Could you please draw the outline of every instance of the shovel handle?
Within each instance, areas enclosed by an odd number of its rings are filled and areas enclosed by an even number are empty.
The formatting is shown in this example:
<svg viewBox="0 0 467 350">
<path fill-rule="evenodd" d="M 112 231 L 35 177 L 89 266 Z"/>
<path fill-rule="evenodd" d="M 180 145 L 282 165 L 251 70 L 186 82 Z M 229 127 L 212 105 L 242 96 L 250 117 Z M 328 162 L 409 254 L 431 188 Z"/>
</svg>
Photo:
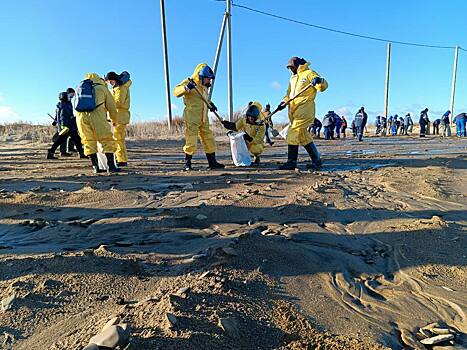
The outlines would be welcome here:
<svg viewBox="0 0 467 350">
<path fill-rule="evenodd" d="M 302 94 L 306 91 L 311 87 L 313 87 L 315 86 L 311 83 L 309 84 L 301 90 L 295 95 L 293 97 L 286 101 L 286 106 L 290 104 L 291 102 Z M 280 110 L 277 107 L 268 117 L 270 118 Z"/>
<path fill-rule="evenodd" d="M 211 102 L 208 101 L 199 90 L 194 80 L 189 78 L 188 80 L 193 84 L 194 84 L 194 90 L 196 91 L 199 96 L 208 107 L 211 107 Z M 223 120 L 217 112 L 218 111 L 213 111 L 213 113 L 219 121 L 220 122 L 224 121 Z"/>
</svg>

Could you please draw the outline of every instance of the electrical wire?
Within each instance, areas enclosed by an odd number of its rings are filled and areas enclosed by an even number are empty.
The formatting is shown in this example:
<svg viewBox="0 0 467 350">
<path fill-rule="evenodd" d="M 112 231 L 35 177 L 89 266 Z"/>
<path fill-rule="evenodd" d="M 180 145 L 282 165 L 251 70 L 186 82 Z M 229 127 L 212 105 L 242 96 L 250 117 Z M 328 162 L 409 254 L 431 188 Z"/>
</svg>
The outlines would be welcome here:
<svg viewBox="0 0 467 350">
<path fill-rule="evenodd" d="M 388 42 L 402 45 L 411 46 L 430 48 L 443 49 L 455 49 L 457 46 L 446 46 L 425 44 L 412 42 L 408 42 L 395 40 L 391 40 L 383 38 L 360 34 L 344 31 L 322 26 L 317 25 L 278 15 L 268 12 L 256 9 L 243 5 L 236 3 L 232 3 L 232 6 L 246 10 L 252 12 L 294 23 L 318 29 L 336 33 L 360 38 L 388 43 Z M 467 50 L 459 46 L 459 50 L 467 51 Z M 223 0 L 216 0 L 221 1 Z"/>
</svg>

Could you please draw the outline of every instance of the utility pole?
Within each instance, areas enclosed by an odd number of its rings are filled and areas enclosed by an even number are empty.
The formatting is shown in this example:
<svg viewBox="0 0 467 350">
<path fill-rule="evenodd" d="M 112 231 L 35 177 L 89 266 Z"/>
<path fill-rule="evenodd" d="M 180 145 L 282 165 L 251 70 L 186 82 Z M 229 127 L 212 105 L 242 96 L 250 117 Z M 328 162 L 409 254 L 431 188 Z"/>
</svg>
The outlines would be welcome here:
<svg viewBox="0 0 467 350">
<path fill-rule="evenodd" d="M 232 77 L 232 52 L 231 31 L 232 33 L 231 26 L 231 4 L 232 4 L 231 0 L 226 0 L 227 4 L 226 3 L 227 26 L 227 54 L 228 76 L 228 93 L 229 115 L 229 121 L 233 122 L 233 100 Z"/>
<path fill-rule="evenodd" d="M 450 123 L 452 123 L 453 118 L 455 114 L 454 113 L 455 92 L 456 82 L 457 72 L 458 56 L 458 52 L 459 46 L 455 46 L 454 64 L 453 71 L 452 86 L 451 90 L 450 109 L 451 113 L 450 118 Z"/>
<path fill-rule="evenodd" d="M 392 43 L 388 42 L 387 47 L 387 60 L 386 73 L 385 92 L 384 112 L 385 117 L 387 118 L 388 116 L 388 102 L 389 88 L 390 68 L 391 48 L 391 44 Z"/>
<path fill-rule="evenodd" d="M 213 66 L 213 69 L 214 75 L 217 75 L 217 70 L 221 52 L 226 24 L 228 20 L 228 16 L 226 11 L 223 17 L 220 34 L 219 36 L 217 48 Z M 211 100 L 213 92 L 215 80 L 217 79 L 213 79 L 211 87 L 209 91 L 209 100 Z"/>
<path fill-rule="evenodd" d="M 166 104 L 167 102 L 168 128 L 170 132 L 172 125 L 172 117 L 170 88 L 169 73 L 168 56 L 167 41 L 166 30 L 165 11 L 165 7 L 164 0 L 160 0 L 161 23 L 162 29 L 162 39 L 164 59 L 165 78 L 166 86 Z"/>
</svg>

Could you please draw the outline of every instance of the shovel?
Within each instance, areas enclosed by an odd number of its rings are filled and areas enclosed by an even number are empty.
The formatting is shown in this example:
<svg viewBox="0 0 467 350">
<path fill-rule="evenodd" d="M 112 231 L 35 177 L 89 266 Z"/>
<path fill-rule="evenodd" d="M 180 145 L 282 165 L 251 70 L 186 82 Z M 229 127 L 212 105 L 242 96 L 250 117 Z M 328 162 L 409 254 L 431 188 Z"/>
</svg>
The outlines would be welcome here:
<svg viewBox="0 0 467 350">
<path fill-rule="evenodd" d="M 305 87 L 301 90 L 294 96 L 291 98 L 286 102 L 286 106 L 290 104 L 291 102 L 302 94 L 309 89 L 309 88 L 315 86 L 311 83 Z M 279 112 L 279 109 L 277 108 L 267 117 L 272 119 L 272 116 L 278 112 Z M 272 133 L 274 137 L 276 137 L 280 134 L 279 133 L 276 129 L 272 129 Z"/>
<path fill-rule="evenodd" d="M 202 93 L 199 90 L 197 86 L 195 81 L 193 79 L 189 78 L 188 80 L 193 84 L 194 84 L 194 89 L 197 93 L 199 96 L 208 107 L 211 107 L 211 102 L 206 99 Z M 217 112 L 218 111 L 215 111 L 213 112 L 217 119 L 218 119 L 222 124 L 223 120 Z"/>
</svg>

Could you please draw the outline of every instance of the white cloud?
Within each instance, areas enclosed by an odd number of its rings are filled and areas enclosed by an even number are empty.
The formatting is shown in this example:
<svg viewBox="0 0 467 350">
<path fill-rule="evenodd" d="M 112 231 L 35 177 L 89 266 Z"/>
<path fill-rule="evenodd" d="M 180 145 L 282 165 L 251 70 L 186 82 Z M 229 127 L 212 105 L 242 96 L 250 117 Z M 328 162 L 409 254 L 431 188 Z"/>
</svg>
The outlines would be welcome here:
<svg viewBox="0 0 467 350">
<path fill-rule="evenodd" d="M 0 122 L 3 123 L 8 123 L 15 122 L 20 120 L 20 117 L 18 113 L 14 111 L 12 107 L 3 105 L 0 105 Z"/>
<path fill-rule="evenodd" d="M 282 87 L 280 83 L 276 81 L 273 81 L 270 85 L 273 89 L 278 90 L 282 89 Z"/>
<path fill-rule="evenodd" d="M 341 106 L 343 107 L 339 107 L 336 111 L 337 114 L 346 116 L 353 115 L 353 113 L 351 111 L 351 107 L 349 106 Z"/>
</svg>

